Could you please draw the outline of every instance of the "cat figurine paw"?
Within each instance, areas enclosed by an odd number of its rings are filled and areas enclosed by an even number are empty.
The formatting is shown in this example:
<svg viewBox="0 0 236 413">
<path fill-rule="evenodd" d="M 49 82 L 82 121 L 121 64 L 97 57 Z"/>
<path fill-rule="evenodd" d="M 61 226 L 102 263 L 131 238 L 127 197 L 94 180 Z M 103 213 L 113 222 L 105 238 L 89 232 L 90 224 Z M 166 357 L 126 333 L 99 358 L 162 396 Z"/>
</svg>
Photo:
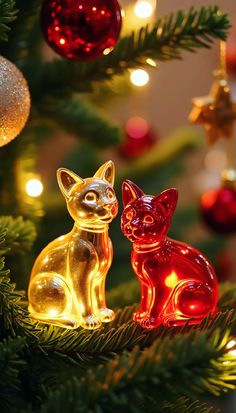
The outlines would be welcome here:
<svg viewBox="0 0 236 413">
<path fill-rule="evenodd" d="M 213 314 L 217 311 L 218 291 L 217 279 L 213 268 L 207 258 L 199 251 L 193 247 L 181 242 L 171 239 L 166 236 L 177 203 L 178 193 L 174 188 L 168 189 L 156 196 L 145 195 L 137 185 L 127 179 L 123 184 L 122 193 L 124 208 L 121 219 L 121 228 L 124 234 L 132 243 L 132 249 L 131 260 L 133 269 L 140 283 L 141 291 L 140 310 L 134 313 L 133 319 L 143 327 L 149 329 L 154 328 L 161 324 L 172 326 L 182 325 L 187 321 L 191 324 L 198 324 L 209 313 Z"/>
</svg>

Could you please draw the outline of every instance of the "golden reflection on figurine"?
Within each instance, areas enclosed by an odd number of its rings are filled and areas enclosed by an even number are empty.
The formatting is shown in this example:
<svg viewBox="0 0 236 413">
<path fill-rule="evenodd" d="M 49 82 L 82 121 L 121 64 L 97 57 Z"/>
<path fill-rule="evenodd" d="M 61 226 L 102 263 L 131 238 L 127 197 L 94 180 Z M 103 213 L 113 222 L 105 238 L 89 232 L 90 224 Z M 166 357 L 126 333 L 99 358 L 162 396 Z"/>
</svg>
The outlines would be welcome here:
<svg viewBox="0 0 236 413">
<path fill-rule="evenodd" d="M 118 205 L 115 193 L 113 188 L 115 171 L 113 161 L 108 161 L 98 169 L 94 177 L 83 179 L 67 169 L 61 168 L 57 171 L 58 184 L 66 200 L 68 210 L 75 223 L 71 232 L 56 239 L 46 246 L 37 258 L 32 271 L 29 288 L 29 310 L 33 317 L 42 321 L 69 328 L 76 328 L 80 326 L 90 329 L 96 329 L 104 322 L 110 322 L 114 317 L 114 312 L 106 307 L 105 292 L 105 279 L 111 264 L 113 255 L 112 244 L 108 234 L 108 225 L 117 214 Z"/>
</svg>

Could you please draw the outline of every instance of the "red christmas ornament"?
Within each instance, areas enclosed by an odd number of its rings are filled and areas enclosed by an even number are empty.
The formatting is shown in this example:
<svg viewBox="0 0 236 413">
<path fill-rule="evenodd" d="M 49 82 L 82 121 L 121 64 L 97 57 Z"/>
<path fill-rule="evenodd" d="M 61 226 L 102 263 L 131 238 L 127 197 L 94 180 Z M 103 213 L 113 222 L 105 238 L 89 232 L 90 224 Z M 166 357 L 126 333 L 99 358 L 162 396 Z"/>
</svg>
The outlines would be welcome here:
<svg viewBox="0 0 236 413">
<path fill-rule="evenodd" d="M 221 234 L 230 234 L 236 232 L 236 190 L 233 188 L 221 187 L 223 188 L 208 191 L 203 194 L 200 200 L 200 211 L 203 218 L 206 224 L 213 230 Z"/>
<path fill-rule="evenodd" d="M 52 49 L 67 59 L 82 60 L 91 60 L 104 54 L 108 54 L 114 48 L 120 32 L 121 26 L 121 11 L 117 0 L 45 0 L 42 7 L 41 16 L 41 24 L 43 33 L 47 41 Z"/>
<path fill-rule="evenodd" d="M 147 121 L 140 117 L 132 117 L 126 122 L 125 127 L 125 141 L 121 147 L 120 146 L 120 151 L 123 156 L 127 158 L 135 158 L 140 156 L 151 148 L 156 142 L 156 137 L 150 129 Z"/>
<path fill-rule="evenodd" d="M 183 325 L 188 319 L 190 324 L 199 324 L 206 315 L 215 313 L 218 297 L 218 287 L 214 269 L 205 256 L 198 250 L 184 243 L 165 237 L 170 225 L 171 218 L 177 203 L 178 193 L 176 189 L 169 189 L 156 196 L 145 195 L 140 188 L 130 181 L 126 180 L 123 185 L 123 197 L 124 209 L 121 220 L 121 227 L 124 234 L 133 244 L 131 260 L 133 269 L 141 284 L 141 297 L 140 310 L 133 314 L 133 319 L 145 328 L 154 328 L 160 324 L 169 325 Z"/>
<path fill-rule="evenodd" d="M 215 267 L 218 280 L 221 282 L 226 281 L 231 279 L 233 274 L 233 261 L 230 255 L 227 251 L 223 251 L 219 253 L 218 252 L 216 259 Z"/>
</svg>

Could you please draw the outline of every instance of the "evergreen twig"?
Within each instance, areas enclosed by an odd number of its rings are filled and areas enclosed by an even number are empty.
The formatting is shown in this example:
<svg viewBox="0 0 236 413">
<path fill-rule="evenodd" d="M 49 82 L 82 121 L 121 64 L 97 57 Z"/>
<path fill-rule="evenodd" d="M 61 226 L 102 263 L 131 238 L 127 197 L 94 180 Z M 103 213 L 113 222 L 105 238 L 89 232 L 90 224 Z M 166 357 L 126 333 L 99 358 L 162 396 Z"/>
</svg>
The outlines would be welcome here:
<svg viewBox="0 0 236 413">
<path fill-rule="evenodd" d="M 41 68 L 41 73 L 38 86 L 40 89 L 44 88 L 45 92 L 58 90 L 58 85 L 60 85 L 60 93 L 64 94 L 67 90 L 83 92 L 91 90 L 93 82 L 111 79 L 116 74 L 121 74 L 128 69 L 144 66 L 148 66 L 147 57 L 154 59 L 166 61 L 176 59 L 181 59 L 183 51 L 194 52 L 200 48 L 210 48 L 214 39 L 225 40 L 230 26 L 229 20 L 227 14 L 221 12 L 217 6 L 211 6 L 209 7 L 203 7 L 198 11 L 193 7 L 186 13 L 179 11 L 166 17 L 159 18 L 153 27 L 149 28 L 149 26 L 143 27 L 137 32 L 130 33 L 130 35 L 120 39 L 114 51 L 107 56 L 92 62 L 78 63 L 62 60 L 56 60 L 52 62 L 44 63 Z"/>
<path fill-rule="evenodd" d="M 40 109 L 43 114 L 56 122 L 70 133 L 72 133 L 80 139 L 87 140 L 95 145 L 93 146 L 105 147 L 117 145 L 121 140 L 121 131 L 119 127 L 109 119 L 100 111 L 90 103 L 77 95 L 72 96 L 72 97 L 60 99 L 54 98 L 47 98 L 41 106 L 40 104 Z"/>
<path fill-rule="evenodd" d="M 15 8 L 15 0 L 7 0 L 9 1 L 4 0 L 0 0 L 0 41 L 4 42 L 8 40 L 8 36 L 9 32 L 11 29 L 9 25 L 11 23 L 17 18 L 17 11 Z"/>
<path fill-rule="evenodd" d="M 21 353 L 24 347 L 25 343 L 25 337 L 16 337 L 18 338 L 10 339 L 12 338 L 4 339 L 0 344 L 0 412 L 10 412 L 17 405 L 20 409 L 22 398 L 22 386 L 21 381 L 19 376 L 22 369 L 26 364 L 25 360 L 22 357 Z"/>
<path fill-rule="evenodd" d="M 32 222 L 28 221 L 24 221 L 22 217 L 14 218 L 10 216 L 0 216 L 0 256 L 8 254 L 23 253 L 30 250 L 34 241 L 36 237 L 36 233 L 35 228 Z"/>
<path fill-rule="evenodd" d="M 14 61 L 18 67 L 22 69 L 26 77 L 30 76 L 39 63 L 40 61 L 40 42 L 41 36 L 39 26 L 39 15 L 42 4 L 42 0 L 33 0 L 29 2 L 28 0 L 14 0 L 19 11 L 17 18 L 17 20 L 13 26 L 6 49 L 6 54 L 9 59 Z"/>
<path fill-rule="evenodd" d="M 6 337 L 10 336 L 15 337 L 18 335 L 25 336 L 32 338 L 35 343 L 37 341 L 37 337 L 34 333 L 38 332 L 37 323 L 32 320 L 29 316 L 27 311 L 20 305 L 20 301 L 25 294 L 26 293 L 15 290 L 15 286 L 10 280 L 9 276 L 10 272 L 4 268 L 4 260 L 3 256 L 0 260 L 0 337 Z"/>
<path fill-rule="evenodd" d="M 128 408 L 132 399 L 132 411 L 141 412 L 137 407 L 149 396 L 154 397 L 159 403 L 176 396 L 176 394 L 189 396 L 193 398 L 196 394 L 207 393 L 218 395 L 224 389 L 235 388 L 236 378 L 236 360 L 225 347 L 230 337 L 226 330 L 224 334 L 216 330 L 214 335 L 209 336 L 208 332 L 202 332 L 194 331 L 185 335 L 180 334 L 173 337 L 158 338 L 151 347 L 146 348 L 142 353 L 137 346 L 131 351 L 111 360 L 103 366 L 96 367 L 88 371 L 86 375 L 78 378 L 74 378 L 63 385 L 49 396 L 48 400 L 42 409 L 43 413 L 47 413 L 70 411 L 77 412 L 79 407 L 88 410 L 108 412 L 115 412 L 120 408 Z M 72 406 L 72 400 L 78 400 L 78 406 Z"/>
<path fill-rule="evenodd" d="M 20 335 L 26 338 L 30 351 L 25 359 L 37 378 L 36 386 L 33 390 L 41 393 L 41 400 L 45 400 L 43 387 L 53 392 L 46 396 L 47 401 L 42 408 L 42 412 L 63 412 L 70 409 L 77 413 L 75 400 L 80 400 L 82 409 L 101 409 L 105 412 L 115 412 L 118 407 L 125 407 L 130 399 L 135 400 L 134 411 L 141 412 L 139 408 L 146 400 L 147 395 L 161 403 L 168 400 L 167 394 L 172 394 L 173 398 L 181 394 L 193 397 L 196 392 L 209 392 L 217 395 L 221 392 L 235 387 L 236 363 L 226 346 L 231 334 L 235 334 L 236 314 L 235 310 L 228 310 L 224 313 L 219 313 L 212 319 L 208 317 L 199 325 L 167 328 L 162 326 L 155 330 L 147 331 L 131 321 L 134 306 L 119 310 L 113 323 L 99 331 L 90 332 L 82 329 L 68 330 L 53 326 L 41 325 L 31 319 L 20 303 L 21 294 L 15 291 L 4 268 L 2 258 L 0 269 L 0 287 L 1 335 Z M 177 370 L 179 374 L 177 388 L 173 381 Z M 73 400 L 74 408 L 70 407 L 70 395 L 76 396 Z M 84 369 L 91 369 L 85 377 Z M 165 377 L 168 377 L 168 386 L 165 385 Z M 115 410 L 106 410 L 105 405 Z M 72 371 L 75 378 L 71 381 Z M 221 305 L 225 307 L 223 297 Z M 31 373 L 28 371 L 28 381 Z"/>
</svg>

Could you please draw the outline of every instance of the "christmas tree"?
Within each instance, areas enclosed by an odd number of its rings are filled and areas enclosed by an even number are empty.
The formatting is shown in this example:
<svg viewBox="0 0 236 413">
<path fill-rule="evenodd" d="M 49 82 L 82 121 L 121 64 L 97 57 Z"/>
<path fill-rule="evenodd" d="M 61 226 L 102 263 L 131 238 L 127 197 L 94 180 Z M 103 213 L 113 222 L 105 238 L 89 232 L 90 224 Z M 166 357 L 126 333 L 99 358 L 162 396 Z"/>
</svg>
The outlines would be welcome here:
<svg viewBox="0 0 236 413">
<path fill-rule="evenodd" d="M 138 158 L 125 160 L 118 156 L 118 149 L 124 139 L 122 127 L 110 119 L 109 102 L 114 96 L 111 82 L 118 82 L 120 95 L 126 96 L 127 83 L 122 81 L 130 70 L 145 68 L 182 58 L 183 52 L 193 53 L 202 48 L 210 48 L 214 42 L 226 40 L 230 26 L 229 16 L 215 6 L 172 13 L 136 30 L 121 34 L 117 42 L 120 15 L 115 2 L 116 18 L 108 44 L 108 51 L 98 58 L 102 45 L 95 40 L 89 50 L 80 51 L 77 62 L 65 46 L 65 38 L 54 41 L 47 39 L 54 49 L 62 47 L 63 58 L 59 58 L 46 48 L 43 36 L 47 22 L 44 10 L 39 27 L 42 0 L 0 0 L 0 34 L 2 67 L 0 75 L 1 114 L 0 157 L 0 292 L 1 341 L 0 408 L 2 412 L 118 412 L 121 408 L 126 412 L 215 412 L 223 394 L 234 389 L 236 382 L 235 334 L 236 326 L 236 285 L 231 282 L 220 284 L 220 296 L 217 314 L 206 316 L 197 326 L 188 322 L 181 326 L 160 326 L 154 329 L 144 329 L 131 318 L 139 300 L 139 287 L 130 265 L 130 245 L 121 232 L 119 216 L 111 225 L 110 234 L 116 254 L 107 281 L 107 300 L 109 307 L 115 309 L 115 320 L 94 331 L 82 328 L 68 329 L 34 320 L 28 312 L 27 291 L 32 265 L 39 252 L 47 243 L 70 230 L 71 222 L 53 176 L 42 196 L 37 198 L 41 191 L 37 168 L 37 156 L 42 146 L 49 142 L 50 152 L 43 152 L 50 159 L 57 144 L 57 134 L 63 132 L 63 139 L 70 141 L 69 134 L 79 143 L 62 158 L 59 166 L 68 167 L 83 177 L 92 176 L 111 153 L 117 157 L 115 189 L 121 206 L 121 183 L 126 178 L 136 180 L 146 193 L 156 194 L 171 185 L 177 173 L 182 173 L 185 151 L 195 150 L 199 143 L 198 132 L 193 129 L 181 129 L 154 145 Z M 14 70 L 9 61 L 22 72 L 28 84 L 31 98 L 31 114 L 19 137 L 14 140 L 16 126 L 21 130 L 26 120 L 29 108 L 22 114 L 22 106 L 15 107 L 16 93 L 12 75 Z M 196 205 L 190 208 L 178 209 L 170 233 L 173 238 L 185 241 L 185 230 L 192 227 L 198 218 Z M 199 239 L 195 245 L 213 260 L 225 241 L 214 235 L 207 239 Z M 27 101 L 26 85 L 17 72 L 25 93 L 23 97 Z M 44 7 L 61 2 L 49 0 L 44 2 Z M 106 0 L 101 6 L 108 7 Z M 92 53 L 88 60 L 86 53 Z"/>
</svg>

